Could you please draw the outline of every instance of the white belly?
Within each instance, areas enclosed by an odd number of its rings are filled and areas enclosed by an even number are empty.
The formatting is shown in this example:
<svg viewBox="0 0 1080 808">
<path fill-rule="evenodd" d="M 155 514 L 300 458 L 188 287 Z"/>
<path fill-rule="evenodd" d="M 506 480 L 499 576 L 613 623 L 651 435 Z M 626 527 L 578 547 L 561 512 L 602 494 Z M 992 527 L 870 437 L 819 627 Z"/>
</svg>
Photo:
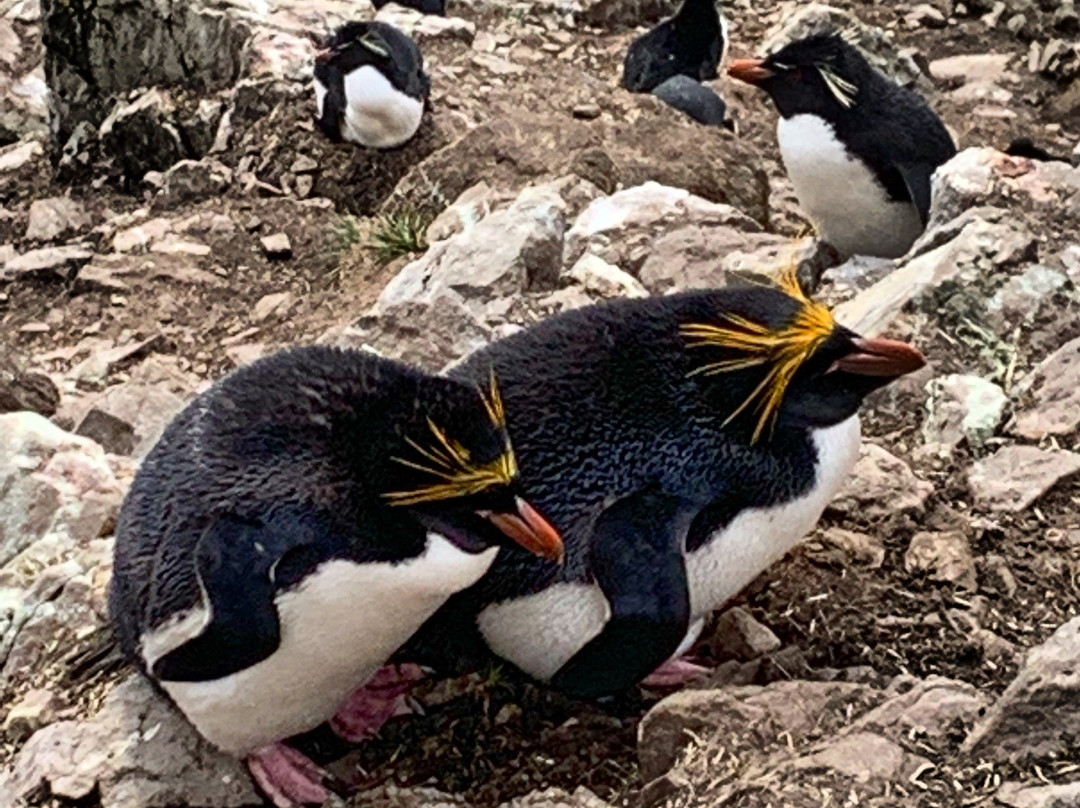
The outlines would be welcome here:
<svg viewBox="0 0 1080 808">
<path fill-rule="evenodd" d="M 414 135 L 420 124 L 423 112 L 423 102 L 399 91 L 373 66 L 363 66 L 346 75 L 344 85 L 347 104 L 342 123 L 342 137 L 346 140 L 374 148 L 391 148 L 402 144 Z"/>
<path fill-rule="evenodd" d="M 817 116 L 804 114 L 778 120 L 778 138 L 782 158 L 801 205 L 824 239 L 845 255 L 868 255 L 892 258 L 901 257 L 924 230 L 914 203 L 891 201 L 884 187 L 865 164 L 848 153 L 829 123 Z"/>
<path fill-rule="evenodd" d="M 691 607 L 691 627 L 687 638 L 701 631 L 701 621 L 740 592 L 761 573 L 795 546 L 814 526 L 829 501 L 833 498 L 858 458 L 860 439 L 860 426 L 857 414 L 842 423 L 812 433 L 819 460 L 815 483 L 802 497 L 777 507 L 746 510 L 686 558 Z M 478 617 L 478 627 L 492 651 L 537 679 L 548 680 L 582 647 L 599 633 L 610 618 L 610 608 L 598 585 L 563 583 L 530 596 L 488 606 Z"/>
<path fill-rule="evenodd" d="M 490 567 L 498 548 L 475 554 L 465 553 L 440 536 L 431 533 L 425 554 L 400 564 L 379 563 L 359 564 L 342 560 L 327 561 L 295 589 L 279 595 L 276 602 L 281 628 L 280 646 L 271 656 L 251 667 L 219 680 L 200 682 L 164 682 L 160 683 L 200 733 L 218 746 L 237 755 L 310 729 L 329 719 L 351 692 L 364 683 L 452 594 L 474 584 Z M 144 639 L 143 648 L 155 647 L 155 658 L 170 650 L 160 636 Z M 181 621 L 157 631 L 175 631 Z"/>
</svg>

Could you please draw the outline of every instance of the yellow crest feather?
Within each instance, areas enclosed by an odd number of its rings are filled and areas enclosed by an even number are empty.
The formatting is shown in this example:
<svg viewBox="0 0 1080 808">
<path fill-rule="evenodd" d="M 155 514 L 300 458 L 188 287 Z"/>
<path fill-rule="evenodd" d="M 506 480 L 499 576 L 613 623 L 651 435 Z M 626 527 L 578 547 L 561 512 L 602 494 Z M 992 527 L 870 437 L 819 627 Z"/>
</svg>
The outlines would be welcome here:
<svg viewBox="0 0 1080 808">
<path fill-rule="evenodd" d="M 405 440 L 427 463 L 396 457 L 392 459 L 407 467 L 430 474 L 442 481 L 408 491 L 390 492 L 383 495 L 394 506 L 406 506 L 476 494 L 495 486 L 511 484 L 518 474 L 518 468 L 513 450 L 506 435 L 504 451 L 492 462 L 482 465 L 473 464 L 469 449 L 453 439 L 429 417 L 426 422 L 435 440 L 432 445 L 426 448 L 407 436 Z M 506 429 L 506 417 L 494 370 L 491 371 L 489 391 L 477 390 L 492 425 L 501 430 Z"/>
<path fill-rule="evenodd" d="M 689 347 L 720 347 L 741 355 L 696 367 L 690 375 L 712 375 L 768 365 L 765 377 L 744 401 L 723 422 L 727 425 L 756 402 L 759 415 L 752 439 L 756 443 L 776 418 L 788 387 L 798 371 L 834 332 L 837 323 L 827 307 L 808 298 L 799 283 L 795 266 L 791 266 L 778 277 L 778 287 L 802 304 L 789 325 L 774 331 L 763 325 L 732 314 L 720 314 L 722 324 L 694 323 L 683 325 L 679 331 L 689 342 Z"/>
</svg>

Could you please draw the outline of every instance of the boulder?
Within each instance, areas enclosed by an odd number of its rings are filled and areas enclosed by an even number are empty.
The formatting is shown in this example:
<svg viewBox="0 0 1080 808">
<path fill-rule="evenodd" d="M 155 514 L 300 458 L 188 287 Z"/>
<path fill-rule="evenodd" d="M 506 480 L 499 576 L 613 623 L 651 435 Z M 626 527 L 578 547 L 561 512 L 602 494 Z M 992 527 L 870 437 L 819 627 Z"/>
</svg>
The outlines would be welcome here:
<svg viewBox="0 0 1080 808">
<path fill-rule="evenodd" d="M 876 444 L 864 443 L 860 450 L 860 455 L 848 479 L 828 507 L 850 517 L 866 520 L 886 518 L 911 510 L 921 510 L 933 491 L 933 485 L 918 478 L 907 463 Z"/>
<path fill-rule="evenodd" d="M 1004 446 L 987 458 L 976 463 L 969 472 L 968 482 L 977 504 L 989 510 L 1019 512 L 1025 510 L 1061 480 L 1080 472 L 1080 453 L 1013 444 Z"/>
</svg>

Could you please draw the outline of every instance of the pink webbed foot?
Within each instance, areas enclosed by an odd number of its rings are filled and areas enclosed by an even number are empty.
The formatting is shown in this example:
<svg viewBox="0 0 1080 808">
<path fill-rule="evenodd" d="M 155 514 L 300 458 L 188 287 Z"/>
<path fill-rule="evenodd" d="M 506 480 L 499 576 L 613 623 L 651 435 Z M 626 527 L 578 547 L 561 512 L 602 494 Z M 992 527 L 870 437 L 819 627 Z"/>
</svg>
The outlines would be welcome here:
<svg viewBox="0 0 1080 808">
<path fill-rule="evenodd" d="M 331 794 L 324 784 L 325 774 L 321 768 L 300 752 L 282 743 L 277 743 L 263 747 L 248 755 L 246 761 L 253 778 L 258 786 L 277 808 L 295 808 L 307 804 L 321 805 Z"/>
<path fill-rule="evenodd" d="M 710 668 L 699 665 L 684 658 L 677 657 L 668 660 L 642 681 L 641 685 L 654 688 L 673 688 L 682 686 L 711 672 Z"/>
<path fill-rule="evenodd" d="M 365 684 L 350 695 L 330 721 L 330 726 L 337 735 L 353 744 L 374 737 L 385 722 L 396 716 L 409 714 L 416 711 L 408 704 L 408 695 L 413 686 L 426 675 L 419 665 L 407 664 L 383 666 Z"/>
</svg>

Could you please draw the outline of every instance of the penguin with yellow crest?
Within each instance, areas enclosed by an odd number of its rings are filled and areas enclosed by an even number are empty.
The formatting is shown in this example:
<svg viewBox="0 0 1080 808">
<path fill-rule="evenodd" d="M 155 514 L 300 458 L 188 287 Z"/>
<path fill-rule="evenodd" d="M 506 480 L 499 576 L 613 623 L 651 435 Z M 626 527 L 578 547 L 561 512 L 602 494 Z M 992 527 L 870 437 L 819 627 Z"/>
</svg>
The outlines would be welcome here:
<svg viewBox="0 0 1080 808">
<path fill-rule="evenodd" d="M 700 669 L 677 659 L 695 640 L 707 617 L 797 544 L 813 527 L 855 463 L 860 443 L 859 407 L 869 393 L 926 364 L 920 351 L 900 341 L 863 337 L 837 323 L 829 309 L 805 296 L 792 270 L 775 285 L 752 284 L 638 300 L 618 300 L 566 312 L 488 346 L 451 372 L 455 378 L 477 382 L 493 370 L 500 379 L 508 426 L 514 437 L 524 494 L 548 516 L 564 537 L 566 557 L 562 568 L 513 549 L 501 554 L 478 585 L 456 596 L 413 640 L 409 650 L 437 665 L 470 653 L 493 653 L 532 676 L 580 698 L 612 695 L 645 679 L 674 683 Z"/>
</svg>

